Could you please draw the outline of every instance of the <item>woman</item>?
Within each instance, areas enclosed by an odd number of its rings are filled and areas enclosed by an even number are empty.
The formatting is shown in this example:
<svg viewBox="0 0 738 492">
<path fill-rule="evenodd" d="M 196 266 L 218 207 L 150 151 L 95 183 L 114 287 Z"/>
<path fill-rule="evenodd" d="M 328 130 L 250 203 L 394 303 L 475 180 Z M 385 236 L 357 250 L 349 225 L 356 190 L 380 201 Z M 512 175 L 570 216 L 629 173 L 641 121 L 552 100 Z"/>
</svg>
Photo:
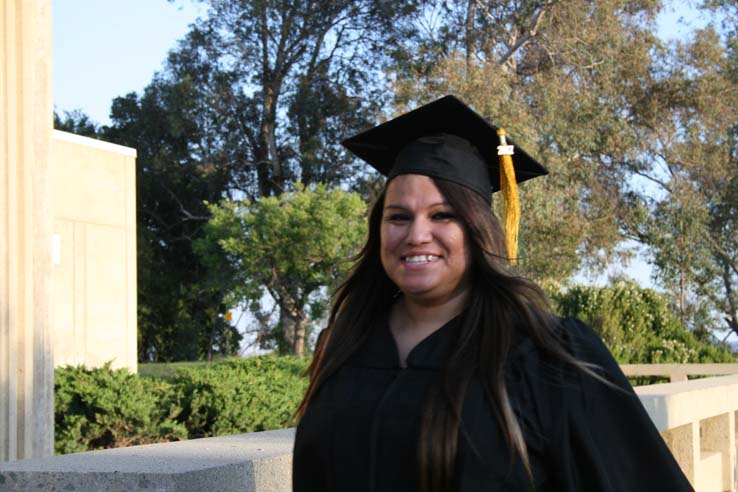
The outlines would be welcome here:
<svg viewBox="0 0 738 492">
<path fill-rule="evenodd" d="M 295 491 L 613 491 L 685 491 L 692 490 L 611 355 L 591 329 L 575 320 L 559 320 L 549 313 L 542 291 L 531 282 L 507 272 L 501 227 L 490 209 L 491 192 L 498 188 L 495 129 L 457 99 L 449 96 L 343 142 L 347 147 L 388 176 L 388 184 L 369 215 L 369 238 L 350 276 L 335 295 L 328 327 L 321 333 L 310 370 L 312 380 L 298 412 L 301 416 L 295 440 L 293 484 Z M 518 182 L 547 171 L 516 148 Z"/>
</svg>

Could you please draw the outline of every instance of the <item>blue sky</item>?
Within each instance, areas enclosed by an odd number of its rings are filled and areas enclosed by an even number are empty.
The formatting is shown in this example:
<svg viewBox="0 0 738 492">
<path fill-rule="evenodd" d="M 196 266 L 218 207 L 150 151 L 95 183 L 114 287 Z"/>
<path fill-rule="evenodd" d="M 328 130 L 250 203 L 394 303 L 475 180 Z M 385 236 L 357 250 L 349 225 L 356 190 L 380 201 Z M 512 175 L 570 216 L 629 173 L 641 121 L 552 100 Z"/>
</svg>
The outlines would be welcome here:
<svg viewBox="0 0 738 492">
<path fill-rule="evenodd" d="M 109 110 L 112 99 L 132 91 L 140 92 L 149 82 L 156 71 L 160 69 L 170 49 L 186 34 L 189 24 L 205 12 L 202 5 L 186 0 L 177 0 L 173 3 L 166 0 L 52 0 L 53 70 L 53 86 L 55 107 L 58 112 L 80 109 L 98 123 L 109 123 Z"/>
</svg>

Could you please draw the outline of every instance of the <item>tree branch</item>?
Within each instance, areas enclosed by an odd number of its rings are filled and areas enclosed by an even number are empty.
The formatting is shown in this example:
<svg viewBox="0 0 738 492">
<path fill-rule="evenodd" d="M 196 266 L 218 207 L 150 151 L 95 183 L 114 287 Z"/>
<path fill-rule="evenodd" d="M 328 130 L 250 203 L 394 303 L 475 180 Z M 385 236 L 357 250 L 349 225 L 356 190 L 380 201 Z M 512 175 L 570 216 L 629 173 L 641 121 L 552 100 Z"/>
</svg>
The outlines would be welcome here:
<svg viewBox="0 0 738 492">
<path fill-rule="evenodd" d="M 530 27 L 527 32 L 522 35 L 513 45 L 509 47 L 507 52 L 497 61 L 498 65 L 504 65 L 511 59 L 513 55 L 533 38 L 536 36 L 541 25 L 545 13 L 555 4 L 557 0 L 551 0 L 543 3 L 538 11 L 534 15 Z"/>
</svg>

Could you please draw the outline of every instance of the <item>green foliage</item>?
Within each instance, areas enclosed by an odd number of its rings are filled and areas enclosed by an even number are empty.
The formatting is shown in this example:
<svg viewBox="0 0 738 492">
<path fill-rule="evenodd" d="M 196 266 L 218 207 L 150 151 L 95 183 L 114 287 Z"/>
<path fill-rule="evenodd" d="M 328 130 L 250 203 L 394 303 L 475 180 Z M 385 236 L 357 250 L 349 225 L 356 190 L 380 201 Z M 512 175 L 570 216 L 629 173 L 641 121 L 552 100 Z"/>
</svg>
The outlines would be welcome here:
<svg viewBox="0 0 738 492">
<path fill-rule="evenodd" d="M 111 110 L 112 125 L 99 132 L 102 139 L 137 148 L 138 317 L 140 362 L 202 359 L 212 354 L 233 355 L 238 346 L 239 333 L 233 327 L 219 321 L 226 292 L 217 283 L 208 281 L 210 273 L 193 251 L 192 242 L 202 237 L 203 227 L 211 216 L 203 204 L 237 196 L 253 200 L 289 189 L 294 182 L 335 184 L 360 181 L 360 166 L 339 145 L 347 133 L 369 126 L 388 95 L 375 89 L 385 82 L 378 66 L 405 35 L 415 2 L 338 1 L 310 4 L 300 1 L 274 2 L 202 0 L 209 12 L 192 25 L 189 33 L 174 46 L 161 70 L 141 94 L 132 93 L 114 99 Z M 75 127 L 88 131 L 84 119 L 79 119 Z"/>
<path fill-rule="evenodd" d="M 210 145 L 212 127 L 208 120 L 214 113 L 197 84 L 212 82 L 203 72 L 203 66 L 193 62 L 188 67 L 188 71 L 173 79 L 164 75 L 156 76 L 140 96 L 134 93 L 114 99 L 111 110 L 112 125 L 99 132 L 102 139 L 137 149 L 136 170 L 136 187 L 138 291 L 138 349 L 140 361 L 162 361 L 202 359 L 212 352 L 232 356 L 238 349 L 238 332 L 222 320 L 224 291 L 216 285 L 206 285 L 207 270 L 192 250 L 192 240 L 202 236 L 203 226 L 210 217 L 204 201 L 217 201 L 223 196 L 230 182 L 238 178 L 237 169 L 213 165 L 233 158 L 228 152 Z"/>
<path fill-rule="evenodd" d="M 69 366 L 55 370 L 55 452 L 61 454 L 104 448 L 119 447 L 163 441 L 187 439 L 187 431 L 183 425 L 174 420 L 179 411 L 174 402 L 173 388 L 166 382 L 142 378 L 130 373 L 125 369 L 112 370 L 109 363 L 102 368 L 90 369 Z"/>
<path fill-rule="evenodd" d="M 639 104 L 633 107 L 635 128 L 641 128 L 641 153 L 622 165 L 626 178 L 620 181 L 622 223 L 629 234 L 648 246 L 655 269 L 655 276 L 671 294 L 673 309 L 684 323 L 695 329 L 727 328 L 738 334 L 738 224 L 736 212 L 738 188 L 735 115 L 738 110 L 738 78 L 735 71 L 737 56 L 731 46 L 736 38 L 734 23 L 721 33 L 714 24 L 693 32 L 689 38 L 668 47 L 652 76 L 645 80 L 638 94 Z M 650 186 L 634 187 L 632 176 L 648 180 Z M 721 11 L 719 3 L 727 8 L 729 2 L 706 2 Z"/>
<path fill-rule="evenodd" d="M 208 262 L 193 250 L 193 241 L 204 240 L 204 227 L 212 213 L 203 205 L 246 196 L 251 204 L 289 189 L 298 181 L 375 191 L 363 165 L 341 149 L 339 140 L 370 125 L 379 115 L 388 116 L 450 92 L 461 96 L 552 170 L 549 177 L 522 186 L 521 269 L 537 280 L 564 281 L 582 267 L 598 268 L 622 254 L 623 238 L 646 244 L 662 287 L 671 292 L 671 309 L 694 331 L 722 325 L 738 333 L 738 177 L 735 172 L 738 153 L 738 37 L 735 0 L 705 0 L 701 5 L 715 21 L 681 41 L 666 43 L 656 37 L 658 15 L 673 2 L 613 0 L 416 2 L 334 1 L 307 5 L 298 1 L 273 2 L 201 0 L 208 10 L 170 54 L 163 69 L 140 94 L 129 94 L 113 101 L 111 127 L 99 129 L 80 113 L 55 118 L 58 127 L 137 148 L 138 315 L 140 359 L 165 361 L 204 358 L 211 353 L 231 355 L 238 344 L 239 333 L 219 317 L 231 303 L 246 302 L 262 342 L 285 352 L 301 353 L 300 345 L 324 310 L 326 283 L 313 290 L 298 268 L 270 284 L 235 282 L 248 270 L 232 252 L 227 261 Z M 260 302 L 263 297 L 274 299 L 279 311 L 274 317 Z M 209 245 L 211 259 L 221 254 Z M 294 242 L 291 250 L 302 251 L 302 244 Z"/>
<path fill-rule="evenodd" d="M 227 126 L 228 134 L 222 133 L 212 143 L 217 146 L 220 137 L 238 140 L 241 161 L 249 165 L 241 166 L 249 175 L 249 182 L 238 189 L 251 199 L 279 194 L 298 179 L 306 184 L 323 183 L 332 185 L 356 180 L 357 163 L 340 146 L 339 142 L 349 134 L 367 126 L 381 109 L 381 101 L 389 95 L 380 89 L 385 83 L 381 68 L 402 41 L 412 35 L 413 27 L 410 22 L 422 3 L 415 0 L 392 2 L 377 2 L 373 0 L 343 0 L 309 3 L 299 0 L 287 0 L 278 2 L 215 0 L 201 0 L 208 8 L 208 15 L 195 22 L 186 40 L 181 44 L 178 56 L 180 60 L 201 59 L 216 79 L 228 79 L 227 87 L 202 85 L 211 103 L 221 109 L 212 123 Z"/>
<path fill-rule="evenodd" d="M 656 37 L 658 13 L 671 7 L 668 2 L 615 0 L 551 2 L 451 1 L 432 11 L 433 23 L 411 44 L 405 59 L 394 66 L 392 82 L 397 102 L 408 107 L 450 92 L 461 96 L 492 121 L 506 128 L 516 142 L 543 161 L 552 174 L 521 187 L 521 268 L 536 279 L 564 281 L 580 268 L 597 268 L 629 253 L 620 249 L 627 238 L 645 245 L 662 287 L 670 292 L 670 306 L 683 324 L 706 333 L 720 325 L 738 333 L 738 174 L 738 128 L 735 117 L 738 108 L 738 32 L 735 28 L 738 9 L 734 0 L 707 0 L 701 7 L 713 15 L 713 22 L 678 41 L 666 42 Z"/>
<path fill-rule="evenodd" d="M 209 206 L 212 217 L 206 228 L 204 239 L 196 242 L 195 248 L 212 271 L 222 272 L 213 281 L 221 285 L 228 285 L 232 293 L 231 304 L 244 303 L 261 325 L 257 327 L 260 340 L 276 345 L 280 352 L 302 355 L 312 322 L 319 321 L 324 316 L 327 293 L 343 276 L 350 264 L 349 260 L 357 253 L 366 236 L 366 205 L 358 194 L 322 185 L 308 187 L 298 184 L 295 191 L 253 202 L 225 202 Z M 279 310 L 279 319 L 275 324 L 261 303 L 269 295 Z"/>
<path fill-rule="evenodd" d="M 632 150 L 639 144 L 632 136 L 624 98 L 630 87 L 650 72 L 651 54 L 660 44 L 652 33 L 659 3 L 651 0 L 637 3 L 620 0 L 549 2 L 505 1 L 446 2 L 449 12 L 438 11 L 438 19 L 428 31 L 422 46 L 428 53 L 425 59 L 395 67 L 399 75 L 393 80 L 397 98 L 402 103 L 428 100 L 448 92 L 460 95 L 491 121 L 506 128 L 516 143 L 541 160 L 551 172 L 547 178 L 526 183 L 521 188 L 521 241 L 522 269 L 537 280 L 554 279 L 563 281 L 584 265 L 601 265 L 617 255 L 617 245 L 622 239 L 613 209 L 613 191 L 606 172 L 618 168 L 622 149 Z"/>
<path fill-rule="evenodd" d="M 565 291 L 554 292 L 551 297 L 558 314 L 565 317 L 576 317 L 592 326 L 601 336 L 619 363 L 688 363 L 733 362 L 733 358 L 727 349 L 699 340 L 681 324 L 671 311 L 665 298 L 651 289 L 641 288 L 633 283 L 619 283 L 609 287 L 575 286 Z"/>
<path fill-rule="evenodd" d="M 62 119 L 55 111 L 53 117 L 53 125 L 54 129 L 74 134 L 97 139 L 101 129 L 85 114 L 80 110 L 73 111 L 65 111 Z"/>
<path fill-rule="evenodd" d="M 282 428 L 294 425 L 293 416 L 306 388 L 307 380 L 304 375 L 308 362 L 305 358 L 262 356 L 245 359 L 229 359 L 202 367 L 175 365 L 176 373 L 169 381 L 131 374 L 125 369 L 113 370 L 108 363 L 102 368 L 67 367 L 57 369 L 55 375 L 55 411 L 56 453 L 63 454 L 97 449 Z"/>
<path fill-rule="evenodd" d="M 138 375 L 142 377 L 160 379 L 170 381 L 181 371 L 185 369 L 196 369 L 208 367 L 213 364 L 213 362 L 207 361 L 189 361 L 185 362 L 157 363 L 138 363 Z"/>
<path fill-rule="evenodd" d="M 183 370 L 171 383 L 176 387 L 178 401 L 183 410 L 177 419 L 185 424 L 191 438 L 260 431 L 294 426 L 293 415 L 307 386 L 307 379 L 303 377 L 308 362 L 304 359 L 293 357 L 262 356 L 244 359 L 232 359 L 218 363 L 204 369 Z"/>
</svg>

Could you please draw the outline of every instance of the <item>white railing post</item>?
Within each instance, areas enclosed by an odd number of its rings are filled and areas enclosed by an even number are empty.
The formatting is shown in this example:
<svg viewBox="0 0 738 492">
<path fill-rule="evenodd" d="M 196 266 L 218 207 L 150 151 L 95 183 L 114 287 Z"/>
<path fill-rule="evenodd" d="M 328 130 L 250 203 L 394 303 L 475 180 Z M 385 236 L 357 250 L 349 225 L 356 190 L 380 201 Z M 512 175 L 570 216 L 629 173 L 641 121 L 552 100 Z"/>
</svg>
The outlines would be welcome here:
<svg viewBox="0 0 738 492">
<path fill-rule="evenodd" d="M 693 487 L 696 487 L 698 463 L 700 449 L 699 436 L 699 424 L 696 422 L 692 422 L 662 432 L 661 434 L 681 468 Z"/>
<path fill-rule="evenodd" d="M 736 450 L 735 447 L 735 412 L 728 412 L 709 418 L 702 420 L 700 424 L 701 442 L 701 452 L 716 452 L 722 455 L 722 491 L 736 492 L 735 481 Z"/>
</svg>

